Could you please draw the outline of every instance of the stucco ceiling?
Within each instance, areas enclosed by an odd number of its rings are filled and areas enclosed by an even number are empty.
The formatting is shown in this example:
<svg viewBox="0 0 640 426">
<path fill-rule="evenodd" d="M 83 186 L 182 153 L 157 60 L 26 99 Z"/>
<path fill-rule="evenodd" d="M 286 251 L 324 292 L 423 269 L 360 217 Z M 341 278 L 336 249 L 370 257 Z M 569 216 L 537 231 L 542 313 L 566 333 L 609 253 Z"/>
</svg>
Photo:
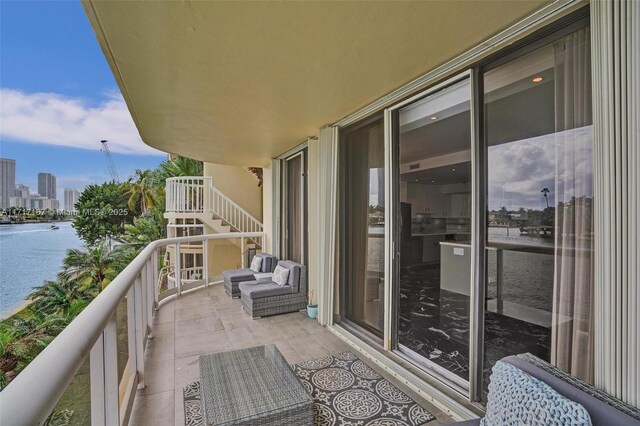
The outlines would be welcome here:
<svg viewBox="0 0 640 426">
<path fill-rule="evenodd" d="M 467 50 L 545 5 L 549 1 L 317 2 L 248 2 L 108 1 L 84 0 L 85 9 L 142 137 L 145 143 L 161 150 L 217 163 L 262 166 L 274 157 L 317 133 L 318 128 L 336 121 Z"/>
</svg>

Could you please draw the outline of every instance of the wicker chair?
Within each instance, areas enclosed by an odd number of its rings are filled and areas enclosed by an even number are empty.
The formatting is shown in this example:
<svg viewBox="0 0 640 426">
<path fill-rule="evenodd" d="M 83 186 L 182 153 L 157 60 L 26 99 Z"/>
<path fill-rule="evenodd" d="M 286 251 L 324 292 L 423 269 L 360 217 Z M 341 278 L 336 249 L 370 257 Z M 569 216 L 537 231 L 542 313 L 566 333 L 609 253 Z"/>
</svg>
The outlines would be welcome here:
<svg viewBox="0 0 640 426">
<path fill-rule="evenodd" d="M 240 282 L 255 280 L 255 271 L 245 267 L 244 269 L 230 270 L 223 271 L 224 287 L 225 292 L 232 298 L 236 298 L 240 297 L 240 291 L 238 287 Z M 275 268 L 277 261 L 275 257 L 269 254 L 263 253 L 258 253 L 254 256 L 257 257 L 262 258 L 261 271 L 259 272 L 266 273 L 273 272 Z"/>
<path fill-rule="evenodd" d="M 240 283 L 239 287 L 241 295 L 241 304 L 244 310 L 254 319 L 262 317 L 298 311 L 305 309 L 307 301 L 307 275 L 306 266 L 300 264 L 292 261 L 279 261 L 277 264 L 290 270 L 287 285 L 280 286 L 274 282 L 260 283 L 254 280 Z"/>
</svg>

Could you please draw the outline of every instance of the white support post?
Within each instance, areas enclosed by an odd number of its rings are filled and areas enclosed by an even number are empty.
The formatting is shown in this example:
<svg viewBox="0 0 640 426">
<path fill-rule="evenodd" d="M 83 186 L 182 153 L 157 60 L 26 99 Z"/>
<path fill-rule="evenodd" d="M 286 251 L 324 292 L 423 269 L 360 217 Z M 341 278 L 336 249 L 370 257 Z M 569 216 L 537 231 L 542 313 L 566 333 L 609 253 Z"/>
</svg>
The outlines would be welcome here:
<svg viewBox="0 0 640 426">
<path fill-rule="evenodd" d="M 244 270 L 245 266 L 245 240 L 244 236 L 242 237 L 241 238 L 241 266 Z"/>
<path fill-rule="evenodd" d="M 146 337 L 147 331 L 147 321 L 148 295 L 146 289 L 146 270 L 144 266 L 140 272 L 141 287 L 142 293 L 142 310 L 143 332 Z"/>
<path fill-rule="evenodd" d="M 117 355 L 117 331 L 115 313 L 94 345 L 90 353 L 90 378 L 91 400 L 91 424 L 100 426 L 115 425 L 119 425 L 119 407 Z"/>
<path fill-rule="evenodd" d="M 127 329 L 129 370 L 132 374 L 136 374 L 138 370 L 137 361 L 137 350 L 135 313 L 135 289 L 132 285 L 127 294 Z"/>
<path fill-rule="evenodd" d="M 152 263 L 153 273 L 153 283 L 154 305 L 154 310 L 157 310 L 158 308 L 159 284 L 158 281 L 159 281 L 158 260 L 159 252 L 156 248 L 153 253 L 153 259 Z"/>
<path fill-rule="evenodd" d="M 153 338 L 152 332 L 153 320 L 154 296 L 154 287 L 152 265 L 152 260 L 148 259 L 145 264 L 144 270 L 146 279 L 144 283 L 146 294 L 147 295 L 146 300 L 147 303 L 146 308 L 146 322 L 149 332 L 148 338 Z"/>
<path fill-rule="evenodd" d="M 204 240 L 203 243 L 203 277 L 205 281 L 205 286 L 209 286 L 209 282 L 208 261 L 208 240 Z"/>
<path fill-rule="evenodd" d="M 133 287 L 135 293 L 134 298 L 135 335 L 136 341 L 136 362 L 138 378 L 138 389 L 141 389 L 145 387 L 144 365 L 144 345 L 145 341 L 143 309 L 143 302 L 142 298 L 143 292 L 141 277 L 137 277 Z"/>
<path fill-rule="evenodd" d="M 175 260 L 175 268 L 174 273 L 177 290 L 177 295 L 180 296 L 181 294 L 181 263 L 180 243 L 178 243 L 177 242 L 175 251 L 176 255 Z"/>
</svg>

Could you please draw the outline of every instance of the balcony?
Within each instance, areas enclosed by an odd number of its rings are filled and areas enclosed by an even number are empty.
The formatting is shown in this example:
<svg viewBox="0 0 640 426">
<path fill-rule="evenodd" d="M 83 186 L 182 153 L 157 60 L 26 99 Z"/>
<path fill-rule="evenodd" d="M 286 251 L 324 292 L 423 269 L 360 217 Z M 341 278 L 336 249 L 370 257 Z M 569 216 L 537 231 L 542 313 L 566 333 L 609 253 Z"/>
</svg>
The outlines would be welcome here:
<svg viewBox="0 0 640 426">
<path fill-rule="evenodd" d="M 232 300 L 224 293 L 222 284 L 201 279 L 188 279 L 191 271 L 184 271 L 176 264 L 177 277 L 186 278 L 174 280 L 175 286 L 160 285 L 163 253 L 167 246 L 189 244 L 217 239 L 248 238 L 262 241 L 262 233 L 234 233 L 160 239 L 146 247 L 72 323 L 0 393 L 0 424 L 43 424 L 70 387 L 77 386 L 77 373 L 84 374 L 89 392 L 75 392 L 76 397 L 90 406 L 91 425 L 184 425 L 183 387 L 199 378 L 199 355 L 208 354 L 274 343 L 288 362 L 292 364 L 350 350 L 357 353 L 329 330 L 300 312 L 252 320 L 242 309 L 238 300 Z M 452 421 L 445 414 L 370 362 L 369 365 L 437 417 L 428 424 Z M 24 410 L 24 400 L 29 398 L 29 410 Z"/>
<path fill-rule="evenodd" d="M 350 350 L 349 346 L 328 330 L 302 313 L 294 313 L 253 320 L 241 310 L 239 301 L 230 299 L 224 292 L 221 285 L 213 285 L 183 294 L 179 299 L 161 305 L 154 319 L 154 339 L 149 341 L 145 358 L 146 388 L 138 390 L 133 407 L 130 424 L 137 425 L 184 425 L 183 387 L 198 379 L 199 370 L 198 357 L 201 355 L 274 343 L 290 364 Z M 439 411 L 413 394 L 414 399 L 434 414 Z M 440 421 L 448 421 L 444 414 L 437 414 Z"/>
</svg>

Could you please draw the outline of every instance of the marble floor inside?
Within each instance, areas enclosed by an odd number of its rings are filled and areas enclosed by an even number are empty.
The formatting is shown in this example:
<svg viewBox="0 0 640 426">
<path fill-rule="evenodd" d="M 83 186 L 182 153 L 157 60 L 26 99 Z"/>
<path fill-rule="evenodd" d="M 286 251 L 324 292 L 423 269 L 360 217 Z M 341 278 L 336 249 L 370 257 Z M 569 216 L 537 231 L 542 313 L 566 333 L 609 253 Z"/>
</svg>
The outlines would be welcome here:
<svg viewBox="0 0 640 426">
<path fill-rule="evenodd" d="M 419 355 L 431 361 L 468 381 L 469 369 L 469 296 L 440 289 L 440 269 L 436 267 L 413 267 L 401 272 L 400 284 L 399 343 Z M 494 312 L 487 312 L 485 318 L 485 355 L 484 384 L 486 389 L 491 368 L 496 361 L 508 355 L 529 352 L 543 359 L 549 360 L 551 329 Z"/>
<path fill-rule="evenodd" d="M 356 351 L 327 329 L 300 312 L 281 315 L 253 320 L 241 309 L 239 300 L 230 300 L 220 284 L 185 293 L 175 300 L 169 300 L 162 303 L 154 318 L 153 339 L 149 340 L 145 357 L 145 389 L 138 390 L 132 411 L 130 425 L 168 425 L 184 426 L 183 387 L 199 378 L 199 355 L 274 343 L 286 359 L 291 364 L 349 350 Z M 437 418 L 427 425 L 450 423 L 452 419 L 362 356 L 358 356 L 386 378 L 405 392 Z"/>
</svg>

